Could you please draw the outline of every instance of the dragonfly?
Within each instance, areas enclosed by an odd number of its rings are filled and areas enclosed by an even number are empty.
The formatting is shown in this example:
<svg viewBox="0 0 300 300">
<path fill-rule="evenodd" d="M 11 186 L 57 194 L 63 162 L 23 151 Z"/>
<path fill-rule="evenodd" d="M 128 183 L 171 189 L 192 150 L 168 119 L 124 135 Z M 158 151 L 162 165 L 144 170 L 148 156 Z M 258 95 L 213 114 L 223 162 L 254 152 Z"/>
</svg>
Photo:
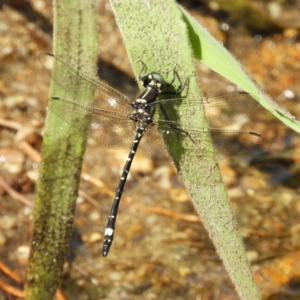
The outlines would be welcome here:
<svg viewBox="0 0 300 300">
<path fill-rule="evenodd" d="M 183 85 L 176 90 L 170 90 L 176 78 L 176 72 L 174 67 L 172 80 L 167 81 L 157 72 L 152 72 L 142 75 L 145 68 L 144 63 L 139 78 L 144 89 L 136 99 L 132 100 L 113 88 L 100 81 L 94 79 L 75 69 L 63 59 L 48 52 L 40 53 L 40 62 L 46 69 L 52 69 L 52 78 L 66 93 L 67 97 L 51 96 L 48 105 L 51 111 L 68 124 L 80 131 L 86 130 L 85 123 L 89 122 L 89 132 L 91 137 L 100 141 L 103 146 L 114 149 L 129 149 L 129 153 L 122 172 L 104 234 L 104 239 L 102 251 L 103 257 L 107 256 L 113 242 L 118 210 L 130 168 L 141 139 L 145 136 L 150 145 L 157 146 L 156 137 L 160 133 L 171 139 L 174 135 L 182 139 L 188 139 L 187 151 L 195 151 L 199 152 L 212 140 L 216 147 L 216 154 L 218 159 L 226 158 L 237 152 L 248 154 L 255 149 L 261 152 L 267 141 L 258 133 L 250 131 L 229 129 L 223 128 L 227 124 L 239 121 L 246 118 L 259 106 L 247 92 L 235 92 L 211 98 L 205 97 L 193 99 L 175 98 L 185 90 L 190 78 L 193 74 L 185 79 Z M 178 119 L 188 119 L 195 107 L 202 104 L 205 108 L 206 116 L 210 126 L 209 130 L 192 128 L 181 123 Z M 93 90 L 93 107 L 77 101 L 76 98 L 83 98 L 90 94 Z M 169 108 L 175 109 L 180 105 L 183 112 L 172 118 L 168 114 Z M 169 99 L 160 99 L 166 95 L 175 95 Z M 235 113 L 235 118 L 233 121 L 231 112 L 234 107 Z"/>
</svg>

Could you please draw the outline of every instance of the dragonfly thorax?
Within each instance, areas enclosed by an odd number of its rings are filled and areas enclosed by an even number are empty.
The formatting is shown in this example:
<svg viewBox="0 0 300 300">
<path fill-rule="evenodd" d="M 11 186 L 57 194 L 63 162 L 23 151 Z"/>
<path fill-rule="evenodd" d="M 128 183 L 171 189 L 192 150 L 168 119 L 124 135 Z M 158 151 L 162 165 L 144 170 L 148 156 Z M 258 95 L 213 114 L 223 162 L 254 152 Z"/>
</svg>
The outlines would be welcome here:
<svg viewBox="0 0 300 300">
<path fill-rule="evenodd" d="M 146 104 L 139 104 L 135 106 L 133 106 L 135 109 L 130 116 L 130 117 L 134 122 L 138 122 L 139 123 L 139 127 L 142 127 L 147 128 L 151 123 L 152 125 L 152 116 L 153 112 L 151 111 L 151 107 L 150 107 Z"/>
</svg>

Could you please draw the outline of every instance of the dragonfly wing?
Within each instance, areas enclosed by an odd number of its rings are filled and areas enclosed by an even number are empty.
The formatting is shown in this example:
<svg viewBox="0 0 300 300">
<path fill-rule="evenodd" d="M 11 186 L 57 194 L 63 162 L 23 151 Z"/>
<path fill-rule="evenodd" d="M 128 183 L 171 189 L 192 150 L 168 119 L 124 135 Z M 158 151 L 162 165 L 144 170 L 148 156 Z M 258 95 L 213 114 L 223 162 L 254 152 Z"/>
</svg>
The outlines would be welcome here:
<svg viewBox="0 0 300 300">
<path fill-rule="evenodd" d="M 90 124 L 90 131 L 91 137 L 101 141 L 104 146 L 116 149 L 130 147 L 134 138 L 134 122 L 130 119 L 130 115 L 133 109 L 130 100 L 122 94 L 105 84 L 87 76 L 71 67 L 64 60 L 49 53 L 44 52 L 40 54 L 39 58 L 42 65 L 48 69 L 52 69 L 52 79 L 68 94 L 68 99 L 63 97 L 52 97 L 48 105 L 51 111 L 67 123 L 81 132 L 86 128 L 86 124 Z M 86 105 L 75 99 L 85 100 L 93 92 L 94 107 Z"/>
<path fill-rule="evenodd" d="M 162 107 L 165 111 L 176 110 L 179 105 L 181 109 L 180 116 L 183 118 L 189 118 L 191 111 L 194 111 L 194 108 L 200 105 L 204 105 L 206 117 L 210 127 L 214 127 L 214 128 L 227 126 L 245 119 L 251 115 L 259 106 L 258 102 L 253 99 L 250 94 L 243 92 L 236 92 L 222 95 L 211 98 L 206 97 L 193 99 L 188 98 L 166 99 L 158 101 L 151 105 L 157 105 L 161 108 Z M 175 121 L 179 120 L 175 115 Z M 173 115 L 170 119 L 174 120 Z"/>
<path fill-rule="evenodd" d="M 223 127 L 240 121 L 246 119 L 259 107 L 259 103 L 252 98 L 249 93 L 239 92 L 222 95 L 212 98 L 205 98 L 207 99 L 204 104 L 205 108 L 205 113 L 210 127 Z"/>
<path fill-rule="evenodd" d="M 109 86 L 99 81 L 92 78 L 73 68 L 61 58 L 57 57 L 50 53 L 42 52 L 39 57 L 41 64 L 47 69 L 52 69 L 52 78 L 67 94 L 69 99 L 77 100 L 75 99 L 85 100 L 90 94 L 93 91 L 94 106 L 100 109 L 108 109 L 117 110 L 125 114 L 130 113 L 132 109 L 131 102 L 127 97 Z"/>
<path fill-rule="evenodd" d="M 202 157 L 204 157 L 210 147 L 210 139 L 213 141 L 215 154 L 217 159 L 220 160 L 227 158 L 242 156 L 256 155 L 271 149 L 271 142 L 259 134 L 251 131 L 218 129 L 216 128 L 209 128 L 209 130 L 201 130 L 180 126 L 179 123 L 172 121 L 165 121 L 161 120 L 157 122 L 159 130 L 163 134 L 165 139 L 172 139 L 173 143 L 175 139 L 179 143 L 183 145 L 183 148 L 189 151 L 195 151 Z"/>
<path fill-rule="evenodd" d="M 218 129 L 210 128 L 210 135 L 214 145 L 216 157 L 219 160 L 235 157 L 241 157 L 260 154 L 266 151 L 270 148 L 270 142 L 259 134 L 251 131 L 235 130 Z M 190 133 L 193 140 L 194 140 L 196 145 L 202 144 L 202 139 L 203 133 L 196 130 L 191 130 Z M 204 140 L 207 141 L 207 139 Z"/>
<path fill-rule="evenodd" d="M 82 131 L 86 128 L 87 124 L 90 124 L 89 129 L 90 136 L 95 139 L 101 141 L 101 144 L 109 148 L 118 149 L 122 149 L 131 146 L 134 138 L 135 132 L 134 128 L 135 124 L 130 118 L 130 116 L 119 112 L 113 112 L 108 110 L 98 109 L 80 103 L 75 101 L 66 99 L 67 98 L 52 97 L 50 100 L 48 105 L 51 111 L 64 121 L 69 124 L 72 128 L 76 128 L 78 131 Z"/>
</svg>

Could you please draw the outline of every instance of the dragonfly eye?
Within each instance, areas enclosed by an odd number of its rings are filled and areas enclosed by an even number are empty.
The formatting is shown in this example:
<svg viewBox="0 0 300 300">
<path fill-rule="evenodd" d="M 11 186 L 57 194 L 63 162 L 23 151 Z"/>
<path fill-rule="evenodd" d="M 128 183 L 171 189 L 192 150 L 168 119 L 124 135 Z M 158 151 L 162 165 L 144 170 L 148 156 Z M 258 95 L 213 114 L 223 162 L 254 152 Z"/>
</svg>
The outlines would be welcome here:
<svg viewBox="0 0 300 300">
<path fill-rule="evenodd" d="M 152 76 L 156 83 L 156 85 L 159 89 L 163 90 L 165 85 L 165 82 L 162 76 L 157 73 L 152 73 Z"/>
</svg>

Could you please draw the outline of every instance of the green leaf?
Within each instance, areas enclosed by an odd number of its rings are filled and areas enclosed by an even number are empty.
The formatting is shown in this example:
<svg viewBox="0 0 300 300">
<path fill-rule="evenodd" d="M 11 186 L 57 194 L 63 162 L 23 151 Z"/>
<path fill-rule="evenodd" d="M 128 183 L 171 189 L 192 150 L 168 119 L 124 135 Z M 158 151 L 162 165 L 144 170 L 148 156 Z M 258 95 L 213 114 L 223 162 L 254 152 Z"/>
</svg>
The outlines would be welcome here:
<svg viewBox="0 0 300 300">
<path fill-rule="evenodd" d="M 188 28 L 190 41 L 192 45 L 195 58 L 196 58 L 205 64 L 210 68 L 228 79 L 247 92 L 263 106 L 275 116 L 288 126 L 300 134 L 300 122 L 293 116 L 282 108 L 267 95 L 259 86 L 232 54 L 202 26 L 182 8 L 180 8 Z M 257 62 L 259 64 L 259 58 Z"/>
<path fill-rule="evenodd" d="M 26 299 L 35 300 L 51 300 L 54 296 L 60 280 L 62 270 L 72 233 L 72 226 L 80 177 L 82 160 L 86 143 L 86 137 L 78 131 L 73 129 L 55 115 L 48 110 L 43 142 L 42 159 L 39 170 L 39 177 L 35 200 L 33 238 L 30 257 L 27 270 L 25 291 Z M 92 0 L 65 0 L 55 1 L 54 12 L 54 54 L 65 58 L 75 68 L 80 68 L 84 72 L 90 72 L 89 66 L 96 66 L 97 52 L 96 15 Z M 66 92 L 53 81 L 51 87 L 51 95 L 61 96 Z M 93 90 L 90 95 L 83 99 L 76 99 L 80 101 L 93 101 Z M 68 84 L 69 77 L 64 76 L 64 84 Z M 73 88 L 81 88 L 77 86 Z"/>
<path fill-rule="evenodd" d="M 187 151 L 182 142 L 187 143 L 191 141 L 183 141 L 174 139 L 166 142 L 170 153 L 180 175 L 192 198 L 193 203 L 212 239 L 237 289 L 240 298 L 252 300 L 260 298 L 252 276 L 245 252 L 241 237 L 238 231 L 236 221 L 222 181 L 217 163 L 214 158 L 214 151 L 207 135 L 201 149 L 197 151 Z M 186 24 L 182 18 L 182 14 L 175 2 L 170 0 L 141 1 L 129 0 L 125 1 L 119 0 L 111 1 L 116 18 L 121 30 L 126 48 L 136 74 L 138 74 L 141 66 L 141 60 L 147 65 L 148 71 L 159 71 L 168 82 L 172 77 L 172 69 L 176 63 L 176 70 L 182 82 L 189 75 L 194 72 L 193 61 L 193 53 L 191 48 Z M 199 105 L 190 111 L 190 118 L 179 120 L 184 126 L 202 129 L 207 128 L 205 121 L 203 107 Z M 202 96 L 194 76 L 190 81 L 185 101 Z M 201 47 L 201 55 L 210 51 L 205 49 L 201 39 L 195 35 L 192 45 L 194 49 L 197 42 Z M 180 116 L 180 107 L 177 114 Z"/>
</svg>

